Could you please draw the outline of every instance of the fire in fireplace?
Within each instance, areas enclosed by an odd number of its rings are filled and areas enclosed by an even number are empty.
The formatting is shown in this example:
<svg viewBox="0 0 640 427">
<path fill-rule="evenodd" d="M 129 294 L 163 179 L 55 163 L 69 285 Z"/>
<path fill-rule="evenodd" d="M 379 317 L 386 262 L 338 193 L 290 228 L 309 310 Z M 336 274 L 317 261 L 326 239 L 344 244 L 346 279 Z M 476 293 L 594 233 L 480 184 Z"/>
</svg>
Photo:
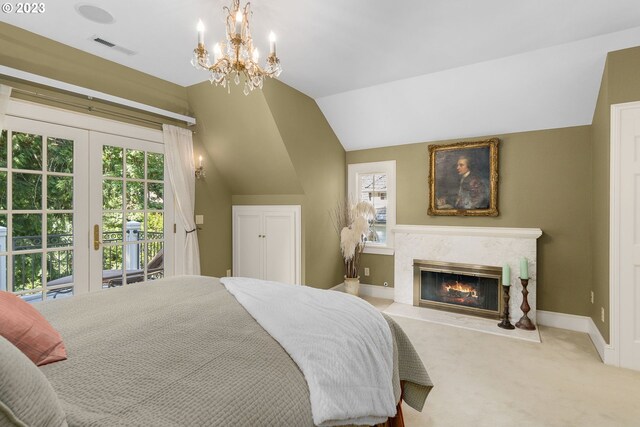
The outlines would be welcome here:
<svg viewBox="0 0 640 427">
<path fill-rule="evenodd" d="M 486 317 L 499 318 L 502 308 L 503 300 L 500 296 L 501 267 L 479 266 L 418 260 L 414 260 L 414 305 L 470 314 Z"/>
</svg>

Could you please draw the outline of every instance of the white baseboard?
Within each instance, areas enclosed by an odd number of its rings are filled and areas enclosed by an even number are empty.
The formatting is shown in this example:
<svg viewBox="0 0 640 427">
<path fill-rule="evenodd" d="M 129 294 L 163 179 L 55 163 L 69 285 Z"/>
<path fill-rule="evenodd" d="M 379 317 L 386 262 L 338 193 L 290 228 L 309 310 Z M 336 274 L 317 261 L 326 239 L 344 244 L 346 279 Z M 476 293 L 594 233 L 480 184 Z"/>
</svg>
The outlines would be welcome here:
<svg viewBox="0 0 640 427">
<path fill-rule="evenodd" d="M 394 287 L 387 287 L 376 285 L 364 284 L 360 283 L 359 294 L 362 296 L 394 300 Z M 333 290 L 344 292 L 344 283 L 341 283 L 331 288 Z"/>
<path fill-rule="evenodd" d="M 538 310 L 536 313 L 537 324 L 580 332 L 587 333 L 590 338 L 600 357 L 605 364 L 619 366 L 619 362 L 617 359 L 617 355 L 612 345 L 606 343 L 596 325 L 591 317 L 574 315 L 568 314 Z"/>
<path fill-rule="evenodd" d="M 569 314 L 539 310 L 536 313 L 536 317 L 537 323 L 541 325 L 565 329 L 585 333 L 589 333 L 590 328 L 589 322 L 593 320 L 589 317 Z"/>
</svg>

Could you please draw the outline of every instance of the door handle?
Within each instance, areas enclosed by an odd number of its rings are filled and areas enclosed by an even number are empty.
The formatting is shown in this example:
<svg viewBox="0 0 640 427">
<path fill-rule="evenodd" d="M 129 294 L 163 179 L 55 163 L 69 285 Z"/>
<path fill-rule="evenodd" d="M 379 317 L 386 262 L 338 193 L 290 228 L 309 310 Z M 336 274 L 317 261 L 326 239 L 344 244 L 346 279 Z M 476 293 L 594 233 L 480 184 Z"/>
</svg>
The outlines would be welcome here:
<svg viewBox="0 0 640 427">
<path fill-rule="evenodd" d="M 93 236 L 94 240 L 93 247 L 94 245 L 94 250 L 98 251 L 102 242 L 100 240 L 100 228 L 98 224 L 94 224 L 94 229 Z"/>
</svg>

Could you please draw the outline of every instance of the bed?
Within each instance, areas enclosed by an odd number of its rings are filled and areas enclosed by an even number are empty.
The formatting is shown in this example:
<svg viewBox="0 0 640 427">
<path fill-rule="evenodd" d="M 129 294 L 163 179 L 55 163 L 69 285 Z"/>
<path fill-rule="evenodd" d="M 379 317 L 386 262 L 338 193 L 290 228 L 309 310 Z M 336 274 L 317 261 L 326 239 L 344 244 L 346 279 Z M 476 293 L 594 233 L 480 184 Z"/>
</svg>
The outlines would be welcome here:
<svg viewBox="0 0 640 427">
<path fill-rule="evenodd" d="M 234 426 L 314 426 L 307 382 L 301 371 L 286 351 L 261 327 L 216 278 L 197 276 L 180 276 L 117 288 L 71 298 L 35 304 L 37 308 L 62 335 L 69 359 L 40 367 L 60 399 L 70 426 L 190 426 L 209 425 Z M 405 334 L 392 319 L 385 317 L 393 336 L 393 392 L 398 403 L 401 395 L 406 403 L 420 411 L 432 385 L 422 363 Z"/>
</svg>

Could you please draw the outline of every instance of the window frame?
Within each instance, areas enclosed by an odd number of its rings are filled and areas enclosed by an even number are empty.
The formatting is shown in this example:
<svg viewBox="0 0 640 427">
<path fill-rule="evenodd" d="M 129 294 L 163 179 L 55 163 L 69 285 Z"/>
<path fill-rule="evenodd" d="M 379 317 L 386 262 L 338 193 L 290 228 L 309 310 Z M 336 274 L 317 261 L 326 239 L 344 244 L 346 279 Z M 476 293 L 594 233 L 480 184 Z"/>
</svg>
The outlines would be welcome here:
<svg viewBox="0 0 640 427">
<path fill-rule="evenodd" d="M 386 232 L 387 239 L 385 244 L 371 242 L 367 242 L 364 249 L 364 253 L 370 254 L 389 255 L 394 255 L 394 239 L 393 228 L 396 224 L 396 160 L 386 161 L 348 164 L 348 187 L 347 189 L 350 200 L 360 201 L 359 194 L 359 176 L 365 174 L 383 173 L 387 175 L 387 213 Z"/>
</svg>

